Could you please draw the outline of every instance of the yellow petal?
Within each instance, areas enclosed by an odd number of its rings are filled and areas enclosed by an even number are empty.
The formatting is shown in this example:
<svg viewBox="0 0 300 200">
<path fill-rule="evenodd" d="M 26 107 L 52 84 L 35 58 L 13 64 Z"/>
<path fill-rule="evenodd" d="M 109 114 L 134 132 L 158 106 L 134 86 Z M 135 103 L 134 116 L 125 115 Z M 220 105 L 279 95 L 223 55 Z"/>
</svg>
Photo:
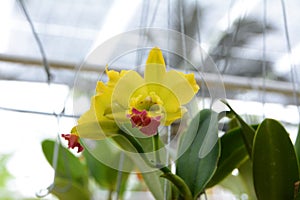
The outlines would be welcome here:
<svg viewBox="0 0 300 200">
<path fill-rule="evenodd" d="M 116 135 L 119 129 L 119 128 L 115 123 L 114 121 L 100 121 L 102 122 L 97 121 L 93 121 L 91 122 L 79 124 L 77 126 L 73 127 L 71 133 L 74 134 L 78 135 L 81 138 L 94 139 L 101 140 L 99 139 L 104 139 L 107 137 L 112 137 Z"/>
<path fill-rule="evenodd" d="M 107 74 L 109 79 L 106 84 L 99 81 L 96 88 L 96 95 L 91 98 L 91 104 L 90 109 L 81 116 L 78 120 L 78 124 L 75 130 L 80 137 L 93 139 L 100 139 L 107 135 L 115 134 L 114 133 L 119 130 L 113 118 L 111 118 L 111 102 L 112 92 L 115 86 L 119 79 L 127 73 L 127 71 L 118 72 L 111 70 L 110 71 L 106 69 Z"/>
<path fill-rule="evenodd" d="M 180 73 L 174 70 L 167 72 L 163 80 L 162 84 L 174 93 L 178 99 L 181 105 L 187 104 L 194 96 L 197 91 L 198 91 L 197 86 L 191 84 L 192 80 L 188 80 L 183 73 Z M 191 79 L 191 77 L 189 76 L 187 77 Z"/>
<path fill-rule="evenodd" d="M 98 96 L 94 97 L 93 98 L 90 110 L 89 110 L 82 115 L 78 120 L 78 125 L 76 126 L 72 129 L 72 133 L 76 133 L 79 137 L 83 138 L 94 139 L 104 139 L 105 137 L 109 137 L 115 135 L 119 129 L 114 120 L 108 118 L 104 116 L 104 111 L 105 113 L 104 107 L 99 109 L 96 108 L 99 107 L 94 105 L 105 105 L 103 104 L 95 104 L 97 97 Z"/>
<path fill-rule="evenodd" d="M 128 109 L 130 98 L 133 92 L 139 87 L 144 84 L 144 80 L 143 79 L 137 72 L 133 71 L 130 71 L 124 75 L 118 82 L 115 87 L 112 96 L 112 100 L 113 104 L 112 107 L 113 112 L 117 112 L 117 107 L 125 109 Z"/>
<path fill-rule="evenodd" d="M 172 90 L 179 100 L 181 105 L 188 103 L 198 91 L 199 87 L 195 81 L 194 74 L 185 74 L 181 72 L 178 72 L 174 70 L 166 72 L 165 64 L 162 52 L 159 48 L 155 47 L 150 52 L 146 63 L 146 67 L 144 77 L 146 83 L 158 83 L 163 85 L 169 89 Z"/>
<path fill-rule="evenodd" d="M 106 73 L 109 79 L 108 83 L 107 81 L 107 86 L 110 87 L 114 87 L 117 82 L 118 82 L 121 77 L 125 75 L 128 71 L 124 70 L 123 70 L 120 72 L 119 72 L 112 70 L 108 70 L 108 67 L 106 67 Z"/>
<path fill-rule="evenodd" d="M 165 62 L 164 61 L 163 55 L 160 49 L 156 47 L 150 51 L 150 52 L 147 60 L 145 69 L 144 76 L 146 82 L 155 82 L 159 83 L 163 78 L 166 72 Z"/>
<path fill-rule="evenodd" d="M 190 73 L 191 74 L 184 74 L 182 73 L 185 77 L 189 83 L 192 87 L 195 93 L 197 93 L 200 88 L 200 87 L 197 83 L 195 79 L 195 78 L 194 74 Z M 180 71 L 179 73 L 181 73 Z"/>
<path fill-rule="evenodd" d="M 106 120 L 104 114 L 106 110 L 110 107 L 111 103 L 111 94 L 105 93 L 101 95 L 99 95 L 93 96 L 91 99 L 91 105 L 89 110 L 83 114 L 81 116 L 78 120 L 78 124 L 87 123 L 94 121 Z"/>
<path fill-rule="evenodd" d="M 180 108 L 177 112 L 169 113 L 168 112 L 165 120 L 167 120 L 164 123 L 165 126 L 167 126 L 171 124 L 176 120 L 182 118 L 182 117 L 186 111 L 186 109 L 182 108 Z"/>
<path fill-rule="evenodd" d="M 77 120 L 78 124 L 87 123 L 88 123 L 92 121 L 97 121 L 97 117 L 95 111 L 91 109 L 89 110 L 80 116 L 81 117 Z"/>
</svg>

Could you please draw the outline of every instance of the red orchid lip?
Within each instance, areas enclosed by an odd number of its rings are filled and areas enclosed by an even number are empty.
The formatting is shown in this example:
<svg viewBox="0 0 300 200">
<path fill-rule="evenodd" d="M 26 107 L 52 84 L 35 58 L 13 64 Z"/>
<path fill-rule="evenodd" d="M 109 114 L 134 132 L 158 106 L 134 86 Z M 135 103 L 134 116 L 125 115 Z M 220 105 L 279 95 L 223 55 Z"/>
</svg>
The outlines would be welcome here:
<svg viewBox="0 0 300 200">
<path fill-rule="evenodd" d="M 79 139 L 79 137 L 77 135 L 73 134 L 61 134 L 61 135 L 64 139 L 68 141 L 68 148 L 74 149 L 76 147 L 78 148 L 77 153 L 79 153 L 83 151 L 84 149 L 84 147 L 80 144 Z"/>
<path fill-rule="evenodd" d="M 140 111 L 134 108 L 133 108 L 131 114 L 127 115 L 128 119 L 129 117 L 133 128 L 137 127 L 143 133 L 148 136 L 151 136 L 157 134 L 157 129 L 160 124 L 160 122 L 161 116 L 151 117 L 149 117 L 147 112 L 146 110 Z"/>
</svg>

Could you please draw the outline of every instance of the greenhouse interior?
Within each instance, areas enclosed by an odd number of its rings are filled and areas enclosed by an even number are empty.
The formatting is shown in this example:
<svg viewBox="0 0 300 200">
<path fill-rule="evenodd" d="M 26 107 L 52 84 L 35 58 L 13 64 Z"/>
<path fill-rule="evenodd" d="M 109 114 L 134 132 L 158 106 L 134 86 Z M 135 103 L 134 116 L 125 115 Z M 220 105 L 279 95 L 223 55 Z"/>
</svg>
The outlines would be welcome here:
<svg viewBox="0 0 300 200">
<path fill-rule="evenodd" d="M 300 2 L 296 0 L 212 0 L 208 1 L 190 0 L 81 0 L 77 1 L 67 0 L 1 0 L 0 5 L 0 116 L 1 120 L 0 163 L 0 199 L 7 200 L 33 199 L 56 200 L 154 200 L 239 200 L 275 200 L 300 199 L 300 25 Z"/>
</svg>

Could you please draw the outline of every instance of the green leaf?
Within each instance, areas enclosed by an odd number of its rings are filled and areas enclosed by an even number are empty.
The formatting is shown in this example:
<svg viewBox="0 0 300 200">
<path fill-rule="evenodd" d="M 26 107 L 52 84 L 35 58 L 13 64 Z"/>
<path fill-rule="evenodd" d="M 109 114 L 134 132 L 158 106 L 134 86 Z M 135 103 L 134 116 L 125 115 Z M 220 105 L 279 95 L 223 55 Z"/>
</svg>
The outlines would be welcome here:
<svg viewBox="0 0 300 200">
<path fill-rule="evenodd" d="M 56 177 L 55 180 L 55 185 L 51 193 L 58 197 L 61 200 L 71 200 L 69 199 L 76 200 L 88 200 L 90 199 L 89 192 L 88 190 L 84 188 L 79 184 L 68 179 L 64 178 Z"/>
<path fill-rule="evenodd" d="M 113 137 L 113 140 L 123 149 L 128 152 L 125 155 L 129 157 L 138 168 L 141 172 L 144 180 L 148 188 L 156 199 L 164 199 L 164 194 L 163 190 L 164 186 L 164 180 L 159 176 L 162 174 L 159 170 L 149 167 L 142 158 L 137 152 L 137 151 L 128 140 L 129 137 L 125 138 L 124 136 L 120 135 L 119 136 Z M 135 154 L 131 153 L 133 152 L 137 153 Z M 149 142 L 152 144 L 150 140 Z"/>
<path fill-rule="evenodd" d="M 96 181 L 100 186 L 109 190 L 110 191 L 116 191 L 117 183 L 117 182 L 119 171 L 104 164 L 98 159 L 94 156 L 88 151 L 88 147 L 83 153 L 84 158 L 85 157 L 90 174 Z M 107 153 L 108 156 L 109 154 L 110 159 L 120 162 L 121 158 L 121 151 L 114 151 L 111 147 L 110 143 L 104 142 L 107 140 L 103 140 L 102 139 L 101 144 L 96 143 L 97 145 L 96 149 L 92 150 L 94 151 Z M 122 172 L 122 178 L 120 195 L 122 196 L 123 192 L 124 192 L 129 173 L 125 172 Z M 131 165 L 131 169 L 133 169 L 133 165 Z M 127 171 L 130 168 L 126 167 Z"/>
<path fill-rule="evenodd" d="M 253 139 L 254 139 L 255 131 L 255 130 L 244 121 L 231 107 L 226 100 L 222 100 L 223 103 L 228 106 L 228 107 L 233 114 L 234 114 L 240 125 L 241 126 L 243 139 L 250 158 L 252 157 Z"/>
<path fill-rule="evenodd" d="M 271 119 L 265 119 L 258 128 L 254 141 L 253 154 L 253 176 L 255 189 L 258 199 L 265 200 L 273 199 L 271 200 L 294 199 L 294 185 L 299 179 L 299 174 L 296 154 L 292 143 L 287 132 L 284 128 L 278 121 Z"/>
<path fill-rule="evenodd" d="M 213 177 L 210 181 L 207 187 L 211 187 L 217 184 L 221 181 L 227 176 L 236 168 L 237 168 L 246 161 L 249 159 L 248 155 L 242 136 L 242 129 L 240 128 L 235 128 L 230 130 L 221 137 L 221 154 L 218 162 L 218 166 L 216 172 L 215 172 Z M 258 125 L 253 125 L 252 128 L 257 129 Z"/>
<path fill-rule="evenodd" d="M 164 183 L 165 183 L 163 178 L 161 178 L 159 177 L 163 174 L 158 170 L 155 170 L 155 171 L 143 173 L 142 174 L 144 181 L 146 184 L 148 188 L 151 192 L 155 199 L 164 199 Z"/>
<path fill-rule="evenodd" d="M 246 149 L 244 143 L 241 133 L 241 128 L 235 128 L 221 137 L 221 154 L 218 162 L 218 166 L 216 171 L 213 177 L 210 181 L 207 187 L 211 187 L 215 185 L 221 181 L 233 171 L 237 167 L 248 159 L 248 154 Z"/>
<path fill-rule="evenodd" d="M 238 174 L 236 175 L 232 175 L 232 174 L 228 176 L 223 180 L 219 183 L 219 185 L 229 190 L 237 197 L 242 197 L 242 195 L 247 194 L 249 200 L 250 199 L 257 199 L 256 196 L 254 189 L 253 180 L 252 167 L 252 163 L 249 159 L 241 165 L 238 169 Z"/>
<path fill-rule="evenodd" d="M 218 159 L 220 154 L 220 150 L 218 136 L 218 114 L 210 110 L 203 110 L 199 112 L 191 122 L 187 131 L 183 136 L 178 152 L 183 155 L 177 160 L 177 170 L 176 174 L 180 176 L 186 183 L 189 187 L 191 191 L 194 198 L 198 196 L 205 188 L 207 184 L 212 177 L 216 169 Z"/>
<path fill-rule="evenodd" d="M 300 165 L 300 123 L 298 126 L 298 132 L 297 137 L 295 142 L 295 146 L 294 144 L 296 153 L 298 160 L 298 165 Z"/>
<path fill-rule="evenodd" d="M 59 144 L 58 149 L 57 167 L 56 170 L 56 177 L 69 179 L 76 182 L 78 184 L 82 186 L 87 187 L 88 177 L 87 168 L 79 161 L 80 160 L 65 148 L 60 145 Z M 45 156 L 50 165 L 52 166 L 53 160 L 52 162 L 54 152 L 55 150 L 55 142 L 50 140 L 44 140 L 42 143 L 42 148 Z"/>
</svg>

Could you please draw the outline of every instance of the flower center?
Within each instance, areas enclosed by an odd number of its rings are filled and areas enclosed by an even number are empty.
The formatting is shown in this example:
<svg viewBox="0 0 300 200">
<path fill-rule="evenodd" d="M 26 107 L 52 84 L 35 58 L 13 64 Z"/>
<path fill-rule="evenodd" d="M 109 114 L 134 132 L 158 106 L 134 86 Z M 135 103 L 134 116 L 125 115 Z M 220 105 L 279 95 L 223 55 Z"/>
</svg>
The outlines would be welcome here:
<svg viewBox="0 0 300 200">
<path fill-rule="evenodd" d="M 140 129 L 140 131 L 149 136 L 153 135 L 157 133 L 157 129 L 160 124 L 161 116 L 162 118 L 162 111 L 161 107 L 163 103 L 158 95 L 155 94 L 155 92 L 150 92 L 146 95 L 141 94 L 135 97 L 132 97 L 130 101 L 130 107 L 129 114 L 126 116 L 131 119 L 130 120 L 132 125 L 132 127 L 136 127 Z"/>
<path fill-rule="evenodd" d="M 154 111 L 157 115 L 160 110 L 161 110 L 160 107 L 161 107 L 163 103 L 158 95 L 155 94 L 155 92 L 151 92 L 147 95 L 139 95 L 136 97 L 132 97 L 130 103 L 131 110 L 134 108 L 140 111 L 142 111 L 144 110 L 152 112 L 154 115 Z"/>
</svg>

